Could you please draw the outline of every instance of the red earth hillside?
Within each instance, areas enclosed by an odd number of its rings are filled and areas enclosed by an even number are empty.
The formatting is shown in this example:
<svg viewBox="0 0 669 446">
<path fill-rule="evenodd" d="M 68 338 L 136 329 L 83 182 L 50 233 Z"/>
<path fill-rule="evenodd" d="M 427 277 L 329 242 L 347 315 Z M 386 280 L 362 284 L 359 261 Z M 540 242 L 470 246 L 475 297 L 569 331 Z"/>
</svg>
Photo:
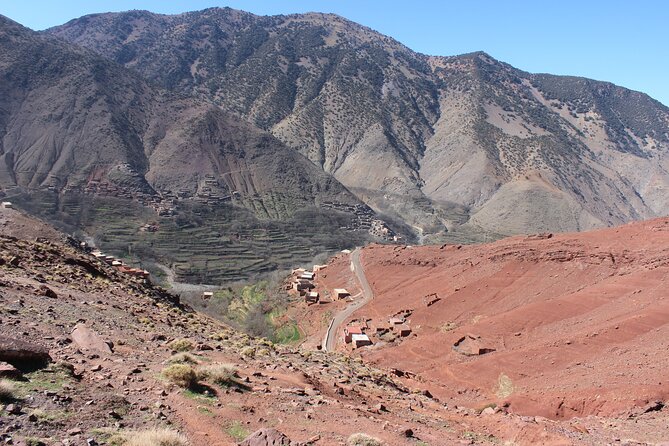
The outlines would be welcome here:
<svg viewBox="0 0 669 446">
<path fill-rule="evenodd" d="M 519 236 L 484 245 L 403 247 L 372 245 L 362 251 L 362 265 L 375 294 L 374 300 L 351 317 L 369 319 L 370 333 L 387 324 L 390 317 L 403 312 L 412 335 L 404 337 L 391 335 L 373 336 L 374 346 L 359 349 L 365 359 L 382 367 L 413 372 L 434 395 L 451 404 L 479 407 L 493 403 L 508 406 L 510 412 L 560 419 L 591 414 L 613 416 L 633 413 L 669 397 L 669 290 L 669 219 L 665 218 L 585 233 L 552 235 Z M 331 267 L 349 268 L 347 262 L 336 262 Z"/>
</svg>

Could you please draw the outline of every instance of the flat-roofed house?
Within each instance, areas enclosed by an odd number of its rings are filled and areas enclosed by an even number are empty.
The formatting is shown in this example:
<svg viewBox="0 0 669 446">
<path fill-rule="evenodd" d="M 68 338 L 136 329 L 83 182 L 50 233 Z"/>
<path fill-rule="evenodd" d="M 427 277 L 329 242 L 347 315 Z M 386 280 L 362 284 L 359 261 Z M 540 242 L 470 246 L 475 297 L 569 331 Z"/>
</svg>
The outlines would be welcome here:
<svg viewBox="0 0 669 446">
<path fill-rule="evenodd" d="M 308 303 L 317 303 L 319 300 L 319 293 L 315 291 L 309 291 L 305 296 L 305 301 Z"/>
<path fill-rule="evenodd" d="M 362 328 L 359 326 L 348 326 L 344 328 L 344 340 L 347 344 L 352 342 L 352 336 L 356 334 L 363 334 Z"/>
<path fill-rule="evenodd" d="M 368 336 L 365 334 L 353 334 L 352 337 L 352 342 L 355 349 L 365 346 L 372 345 L 372 343 Z"/>
</svg>

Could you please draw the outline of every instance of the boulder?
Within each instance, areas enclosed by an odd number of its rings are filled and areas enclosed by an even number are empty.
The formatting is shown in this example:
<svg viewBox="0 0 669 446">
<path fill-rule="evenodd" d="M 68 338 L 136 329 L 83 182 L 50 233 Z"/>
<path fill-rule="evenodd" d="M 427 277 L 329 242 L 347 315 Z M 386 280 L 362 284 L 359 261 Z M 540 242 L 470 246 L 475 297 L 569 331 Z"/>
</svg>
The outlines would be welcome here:
<svg viewBox="0 0 669 446">
<path fill-rule="evenodd" d="M 272 428 L 264 428 L 257 431 L 252 434 L 239 444 L 239 446 L 299 446 L 299 443 L 293 442 L 286 436 L 282 433 Z"/>
<path fill-rule="evenodd" d="M 84 324 L 80 323 L 75 326 L 71 334 L 71 337 L 73 341 L 78 347 L 84 351 L 108 355 L 112 354 L 112 350 L 110 347 L 109 343 L 104 340 L 94 331 Z"/>
<path fill-rule="evenodd" d="M 15 380 L 22 378 L 22 374 L 17 368 L 10 364 L 5 362 L 0 362 L 0 378 L 7 378 Z"/>
<path fill-rule="evenodd" d="M 7 336 L 0 335 L 0 361 L 8 363 L 20 370 L 25 371 L 33 370 L 44 367 L 50 363 L 52 359 L 47 348 L 43 346 Z"/>
</svg>

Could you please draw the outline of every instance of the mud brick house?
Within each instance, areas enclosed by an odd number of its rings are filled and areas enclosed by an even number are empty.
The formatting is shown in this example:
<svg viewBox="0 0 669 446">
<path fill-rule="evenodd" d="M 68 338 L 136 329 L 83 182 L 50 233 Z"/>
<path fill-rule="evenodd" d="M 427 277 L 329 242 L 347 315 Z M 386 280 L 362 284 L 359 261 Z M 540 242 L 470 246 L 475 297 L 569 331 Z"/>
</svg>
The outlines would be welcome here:
<svg viewBox="0 0 669 446">
<path fill-rule="evenodd" d="M 344 328 L 344 341 L 347 343 L 351 343 L 353 338 L 352 339 L 353 335 L 360 335 L 364 334 L 361 327 L 357 326 L 348 326 Z"/>
</svg>

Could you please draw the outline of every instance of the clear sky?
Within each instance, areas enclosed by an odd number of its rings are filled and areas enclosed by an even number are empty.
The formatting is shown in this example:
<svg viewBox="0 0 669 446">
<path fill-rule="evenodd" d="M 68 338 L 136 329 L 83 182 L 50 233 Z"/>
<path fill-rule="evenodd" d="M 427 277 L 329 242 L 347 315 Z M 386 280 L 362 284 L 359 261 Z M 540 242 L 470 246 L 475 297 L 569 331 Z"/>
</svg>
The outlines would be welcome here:
<svg viewBox="0 0 669 446">
<path fill-rule="evenodd" d="M 262 15 L 284 14 L 312 11 L 335 13 L 389 35 L 416 51 L 434 55 L 453 55 L 482 50 L 501 60 L 526 71 L 574 75 L 609 81 L 622 86 L 647 93 L 669 106 L 669 1 L 659 0 L 370 0 L 62 0 L 3 0 L 0 4 L 0 13 L 28 27 L 38 30 L 64 23 L 69 20 L 89 13 L 141 9 L 170 14 L 216 6 L 227 6 Z"/>
</svg>

